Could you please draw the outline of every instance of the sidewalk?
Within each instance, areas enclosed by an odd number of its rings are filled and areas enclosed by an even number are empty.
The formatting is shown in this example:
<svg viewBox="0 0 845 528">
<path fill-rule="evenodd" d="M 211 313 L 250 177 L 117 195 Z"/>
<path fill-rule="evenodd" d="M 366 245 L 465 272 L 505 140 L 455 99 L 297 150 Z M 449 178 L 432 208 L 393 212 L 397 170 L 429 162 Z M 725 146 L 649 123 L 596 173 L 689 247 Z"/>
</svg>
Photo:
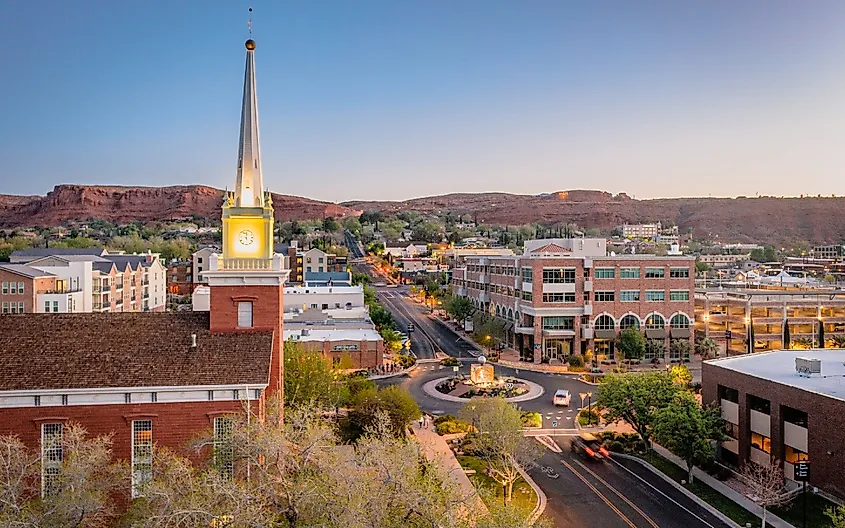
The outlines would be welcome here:
<svg viewBox="0 0 845 528">
<path fill-rule="evenodd" d="M 487 508 L 479 496 L 474 486 L 459 463 L 445 440 L 441 437 L 431 428 L 421 428 L 418 423 L 414 423 L 412 427 L 415 435 L 427 459 L 440 464 L 453 482 L 457 484 L 461 491 L 461 498 L 465 500 L 468 508 L 474 512 L 487 513 Z"/>
<path fill-rule="evenodd" d="M 693 477 L 743 507 L 750 512 L 762 518 L 762 508 L 745 496 L 729 486 L 696 467 L 693 470 Z M 686 464 L 678 457 L 663 447 L 655 443 L 653 446 L 654 451 L 686 471 Z M 778 528 L 794 528 L 794 526 L 773 514 L 771 511 L 767 511 L 766 518 L 766 524 Z"/>
</svg>

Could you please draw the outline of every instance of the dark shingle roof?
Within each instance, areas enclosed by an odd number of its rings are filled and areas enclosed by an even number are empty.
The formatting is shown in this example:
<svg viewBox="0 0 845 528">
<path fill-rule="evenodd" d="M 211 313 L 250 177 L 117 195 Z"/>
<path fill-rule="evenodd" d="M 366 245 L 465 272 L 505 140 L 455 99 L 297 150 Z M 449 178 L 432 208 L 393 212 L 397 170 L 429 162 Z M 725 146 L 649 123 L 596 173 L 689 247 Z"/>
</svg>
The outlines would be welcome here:
<svg viewBox="0 0 845 528">
<path fill-rule="evenodd" d="M 114 262 L 107 260 L 97 261 L 92 263 L 92 269 L 107 274 L 111 272 L 112 268 L 115 264 Z"/>
<path fill-rule="evenodd" d="M 148 267 L 152 264 L 147 259 L 145 255 L 106 255 L 104 258 L 115 263 L 119 269 L 124 269 L 125 264 L 129 264 L 133 270 L 138 268 L 139 266 Z"/>
<path fill-rule="evenodd" d="M 51 314 L 3 314 L 0 319 L 0 390 L 82 389 L 87 388 L 268 384 L 273 340 L 273 331 L 209 333 L 209 312 L 185 312 L 180 313 L 101 313 Z M 197 334 L 197 348 L 191 348 L 191 334 Z"/>
<path fill-rule="evenodd" d="M 48 256 L 77 255 L 91 255 L 102 256 L 106 250 L 102 248 L 51 248 L 31 248 L 15 251 L 9 256 L 13 258 L 18 257 L 30 257 L 35 258 Z"/>
<path fill-rule="evenodd" d="M 53 276 L 53 273 L 42 271 L 24 264 L 0 264 L 0 268 L 7 271 L 26 277 L 32 278 Z"/>
</svg>

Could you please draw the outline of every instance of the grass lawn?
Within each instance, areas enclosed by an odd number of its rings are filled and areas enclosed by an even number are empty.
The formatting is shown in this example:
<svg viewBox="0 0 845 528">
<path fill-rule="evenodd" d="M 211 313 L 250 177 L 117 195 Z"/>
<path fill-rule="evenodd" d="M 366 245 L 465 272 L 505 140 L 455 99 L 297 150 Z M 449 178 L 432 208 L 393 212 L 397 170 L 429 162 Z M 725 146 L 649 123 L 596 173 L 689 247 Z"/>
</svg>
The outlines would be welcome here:
<svg viewBox="0 0 845 528">
<path fill-rule="evenodd" d="M 485 490 L 489 493 L 482 493 L 482 498 L 488 506 L 495 500 L 498 504 L 502 504 L 503 498 L 503 489 L 496 481 L 484 473 L 487 464 L 478 457 L 462 455 L 456 458 L 463 468 L 476 470 L 475 474 L 467 475 L 478 490 Z M 537 505 L 537 496 L 532 487 L 521 477 L 513 484 L 513 499 L 511 505 L 525 511 L 527 516 Z"/>
<path fill-rule="evenodd" d="M 688 484 L 684 487 L 743 527 L 747 522 L 756 527 L 761 523 L 760 519 L 755 515 L 707 485 L 695 480 L 692 484 Z M 682 469 L 672 462 L 653 451 L 645 455 L 637 455 L 678 483 L 688 478 L 686 471 Z"/>
<path fill-rule="evenodd" d="M 807 519 L 806 525 L 809 527 L 820 528 L 832 528 L 833 526 L 829 517 L 826 516 L 824 512 L 829 508 L 837 506 L 820 495 L 813 494 L 809 489 L 806 495 L 807 503 L 806 507 Z M 775 508 L 771 510 L 778 516 L 797 527 L 802 526 L 803 516 L 804 498 L 800 495 L 786 507 Z"/>
</svg>

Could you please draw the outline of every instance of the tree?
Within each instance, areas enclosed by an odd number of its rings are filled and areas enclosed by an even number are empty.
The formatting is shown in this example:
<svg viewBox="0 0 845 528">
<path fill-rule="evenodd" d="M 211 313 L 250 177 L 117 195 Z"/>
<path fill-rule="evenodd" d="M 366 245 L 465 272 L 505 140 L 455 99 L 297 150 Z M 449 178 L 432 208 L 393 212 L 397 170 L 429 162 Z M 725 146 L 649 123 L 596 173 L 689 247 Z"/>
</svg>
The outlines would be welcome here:
<svg viewBox="0 0 845 528">
<path fill-rule="evenodd" d="M 114 525 L 115 513 L 113 495 L 125 486 L 126 465 L 112 462 L 112 436 L 87 437 L 87 432 L 81 425 L 69 423 L 63 426 L 61 436 L 36 450 L 30 450 L 15 436 L 0 436 L 0 527 L 46 527 L 53 528 L 102 527 Z M 50 492 L 41 497 L 42 467 L 46 462 L 42 457 L 42 452 L 55 453 L 60 448 L 62 455 L 55 475 L 51 477 Z"/>
<path fill-rule="evenodd" d="M 617 339 L 617 347 L 626 359 L 638 359 L 642 357 L 645 351 L 646 341 L 642 333 L 637 328 L 629 327 L 622 331 Z"/>
<path fill-rule="evenodd" d="M 397 331 L 390 328 L 384 328 L 380 334 L 384 341 L 385 348 L 393 352 L 397 352 L 401 350 L 402 346 L 402 338 L 401 334 Z"/>
<path fill-rule="evenodd" d="M 755 249 L 751 251 L 750 255 L 750 259 L 761 263 L 775 262 L 778 260 L 777 253 L 774 247 L 770 245 L 766 245 L 761 249 Z"/>
<path fill-rule="evenodd" d="M 501 398 L 474 398 L 464 405 L 460 413 L 460 417 L 473 425 L 471 439 L 479 456 L 486 462 L 490 476 L 502 486 L 506 502 L 511 502 L 514 482 L 521 476 L 520 468 L 527 470 L 533 466 L 541 453 L 536 442 L 523 436 L 521 411 L 514 405 Z"/>
<path fill-rule="evenodd" d="M 782 334 L 783 348 L 786 349 L 792 349 L 789 322 L 787 318 L 783 324 L 782 330 Z"/>
<path fill-rule="evenodd" d="M 695 348 L 696 352 L 704 359 L 708 359 L 716 356 L 719 347 L 716 341 L 708 337 L 704 337 L 695 341 Z"/>
<path fill-rule="evenodd" d="M 611 423 L 621 420 L 632 426 L 642 439 L 648 449 L 650 449 L 650 441 L 658 412 L 671 403 L 677 394 L 683 390 L 674 382 L 667 372 L 650 372 L 652 373 L 610 375 L 605 377 L 603 383 L 598 386 L 596 404 L 604 410 L 606 422 Z"/>
<path fill-rule="evenodd" d="M 670 342 L 670 349 L 673 354 L 677 357 L 683 360 L 688 359 L 692 348 L 688 339 L 672 339 Z"/>
<path fill-rule="evenodd" d="M 334 233 L 340 229 L 340 225 L 333 217 L 329 216 L 324 219 L 322 223 L 322 230 L 328 233 Z"/>
<path fill-rule="evenodd" d="M 413 419 L 418 419 L 421 415 L 420 409 L 408 391 L 398 386 L 392 385 L 380 390 L 363 390 L 352 396 L 352 410 L 350 414 L 350 420 L 362 432 L 374 426 L 381 420 L 385 419 L 390 433 L 397 437 L 404 437 L 405 429 Z"/>
<path fill-rule="evenodd" d="M 692 382 L 692 375 L 688 367 L 684 365 L 673 365 L 670 370 L 670 375 L 674 383 L 684 388 L 688 388 Z"/>
<path fill-rule="evenodd" d="M 664 339 L 647 339 L 646 342 L 646 349 L 650 355 L 656 359 L 665 357 L 665 353 L 666 349 Z M 638 334 L 640 332 L 635 332 Z"/>
<path fill-rule="evenodd" d="M 426 221 L 419 224 L 412 229 L 412 240 L 420 242 L 440 242 L 442 238 L 442 229 L 440 225 L 427 221 Z"/>
<path fill-rule="evenodd" d="M 720 409 L 712 406 L 702 408 L 689 392 L 678 392 L 672 402 L 657 413 L 654 425 L 654 438 L 664 447 L 668 449 L 686 462 L 688 473 L 688 482 L 693 482 L 693 467 L 711 461 L 715 453 L 711 440 L 722 440 L 726 437 Z"/>
<path fill-rule="evenodd" d="M 825 511 L 825 515 L 830 519 L 832 524 L 832 528 L 845 528 L 845 506 L 839 506 L 837 507 L 830 507 Z"/>
<path fill-rule="evenodd" d="M 346 393 L 344 389 L 345 377 L 331 368 L 327 360 L 318 352 L 306 350 L 303 346 L 292 341 L 286 341 L 284 345 L 285 368 L 284 383 L 284 402 L 286 407 L 300 407 L 305 406 L 313 408 L 337 407 L 344 401 Z"/>
<path fill-rule="evenodd" d="M 786 493 L 784 474 L 777 460 L 772 460 L 770 464 L 762 465 L 749 461 L 744 465 L 742 473 L 743 480 L 749 489 L 748 496 L 763 509 L 762 522 L 761 527 L 766 528 L 767 508 L 786 505 L 791 501 L 791 497 Z"/>
<path fill-rule="evenodd" d="M 474 306 L 471 300 L 466 297 L 458 295 L 451 295 L 444 303 L 444 308 L 457 322 L 462 323 L 474 310 Z"/>
<path fill-rule="evenodd" d="M 712 270 L 711 266 L 699 260 L 696 260 L 695 265 L 696 273 L 699 274 L 710 271 Z"/>
</svg>

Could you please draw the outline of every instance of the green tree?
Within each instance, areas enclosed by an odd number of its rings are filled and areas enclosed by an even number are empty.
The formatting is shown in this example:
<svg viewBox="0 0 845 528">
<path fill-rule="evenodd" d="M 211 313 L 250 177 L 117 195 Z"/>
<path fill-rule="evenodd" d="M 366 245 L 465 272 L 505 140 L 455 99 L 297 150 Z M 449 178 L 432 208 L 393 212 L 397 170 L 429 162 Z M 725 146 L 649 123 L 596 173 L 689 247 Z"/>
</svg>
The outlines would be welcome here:
<svg viewBox="0 0 845 528">
<path fill-rule="evenodd" d="M 608 375 L 598 387 L 596 404 L 604 410 L 606 422 L 611 423 L 621 420 L 633 427 L 649 449 L 654 426 L 658 412 L 671 403 L 678 393 L 683 391 L 666 372 L 652 372 L 647 373 Z"/>
<path fill-rule="evenodd" d="M 458 295 L 451 295 L 444 303 L 444 309 L 457 321 L 462 324 L 467 317 L 474 311 L 474 306 L 471 300 L 466 297 Z"/>
<path fill-rule="evenodd" d="M 826 516 L 830 519 L 832 524 L 832 528 L 845 528 L 845 506 L 840 506 L 836 507 L 832 507 L 828 508 L 825 512 Z"/>
<path fill-rule="evenodd" d="M 396 385 L 391 385 L 381 390 L 365 389 L 352 396 L 350 419 L 356 426 L 362 432 L 375 426 L 382 417 L 387 417 L 389 430 L 397 438 L 404 437 L 405 430 L 412 420 L 418 419 L 421 415 L 419 407 L 408 391 Z"/>
<path fill-rule="evenodd" d="M 320 353 L 306 350 L 302 345 L 288 340 L 284 345 L 285 368 L 284 383 L 284 402 L 286 407 L 296 407 L 323 408 L 339 406 L 344 398 L 345 392 L 341 387 L 345 381 L 343 377 L 331 368 L 328 362 Z"/>
<path fill-rule="evenodd" d="M 355 236 L 359 236 L 361 232 L 362 228 L 361 223 L 357 217 L 353 216 L 350 216 L 343 218 L 341 222 L 344 228 L 349 231 Z"/>
<path fill-rule="evenodd" d="M 673 365 L 670 370 L 670 375 L 674 383 L 684 388 L 688 388 L 692 382 L 692 375 L 688 367 L 684 365 Z"/>
<path fill-rule="evenodd" d="M 689 392 L 678 392 L 673 400 L 656 414 L 653 431 L 654 439 L 686 462 L 688 474 L 688 482 L 693 482 L 693 466 L 709 462 L 714 456 L 712 440 L 720 441 L 726 438 L 720 408 L 713 406 L 701 407 Z"/>
<path fill-rule="evenodd" d="M 751 251 L 750 256 L 751 260 L 753 260 L 762 263 L 774 262 L 778 261 L 777 253 L 774 247 L 770 245 L 766 245 L 761 249 L 755 249 Z"/>
<path fill-rule="evenodd" d="M 617 338 L 617 347 L 626 359 L 638 359 L 642 357 L 645 351 L 646 345 L 646 341 L 644 336 L 637 328 L 629 327 L 622 331 Z"/>
<path fill-rule="evenodd" d="M 704 359 L 709 359 L 715 357 L 718 351 L 719 346 L 716 341 L 708 337 L 699 338 L 695 343 L 695 351 Z"/>
<path fill-rule="evenodd" d="M 322 230 L 328 233 L 333 233 L 339 230 L 340 226 L 338 222 L 332 217 L 326 217 L 322 223 Z"/>
<path fill-rule="evenodd" d="M 710 265 L 697 259 L 695 262 L 695 267 L 697 275 L 698 274 L 711 271 L 712 269 Z"/>
<path fill-rule="evenodd" d="M 442 238 L 442 230 L 441 226 L 432 222 L 426 221 L 419 224 L 412 229 L 412 240 L 419 242 L 440 242 Z"/>
<path fill-rule="evenodd" d="M 401 334 L 397 331 L 393 329 L 389 328 L 384 328 L 380 334 L 384 342 L 385 348 L 392 352 L 399 352 L 402 348 L 402 338 Z"/>
</svg>

